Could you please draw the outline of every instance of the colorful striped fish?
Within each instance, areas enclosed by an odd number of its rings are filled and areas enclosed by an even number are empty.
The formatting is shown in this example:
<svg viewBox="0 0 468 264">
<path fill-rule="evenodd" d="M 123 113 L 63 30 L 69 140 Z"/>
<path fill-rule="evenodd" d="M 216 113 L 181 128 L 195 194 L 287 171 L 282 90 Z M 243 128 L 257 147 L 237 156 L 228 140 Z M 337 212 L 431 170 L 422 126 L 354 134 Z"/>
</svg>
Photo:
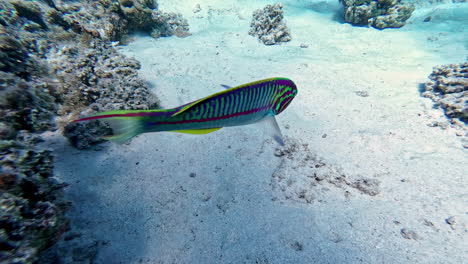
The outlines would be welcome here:
<svg viewBox="0 0 468 264">
<path fill-rule="evenodd" d="M 92 116 L 73 121 L 76 122 L 99 119 L 109 123 L 113 130 L 113 135 L 104 138 L 120 143 L 124 142 L 139 134 L 149 132 L 169 131 L 192 134 L 204 134 L 216 131 L 223 127 L 244 125 L 264 121 L 272 126 L 273 137 L 279 144 L 283 145 L 282 135 L 276 121 L 275 116 L 283 111 L 291 102 L 298 92 L 296 86 L 291 80 L 284 78 L 271 78 L 234 87 L 181 106 L 170 109 L 144 110 L 122 110 L 102 112 Z"/>
</svg>

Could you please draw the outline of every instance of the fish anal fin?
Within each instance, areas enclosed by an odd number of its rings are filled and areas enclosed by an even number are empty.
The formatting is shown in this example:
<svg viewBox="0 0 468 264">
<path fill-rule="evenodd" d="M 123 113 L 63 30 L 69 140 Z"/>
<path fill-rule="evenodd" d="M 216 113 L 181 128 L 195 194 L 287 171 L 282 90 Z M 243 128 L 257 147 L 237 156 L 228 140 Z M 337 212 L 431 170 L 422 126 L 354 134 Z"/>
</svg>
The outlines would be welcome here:
<svg viewBox="0 0 468 264">
<path fill-rule="evenodd" d="M 268 126 L 268 130 L 267 130 L 270 135 L 280 146 L 284 146 L 284 142 L 282 133 L 274 115 L 269 115 L 258 122 L 266 125 L 264 126 Z"/>
<path fill-rule="evenodd" d="M 217 131 L 218 130 L 222 128 L 209 128 L 207 129 L 198 129 L 182 130 L 178 130 L 168 131 L 171 132 L 175 132 L 189 134 L 193 134 L 197 135 L 206 134 Z"/>
</svg>

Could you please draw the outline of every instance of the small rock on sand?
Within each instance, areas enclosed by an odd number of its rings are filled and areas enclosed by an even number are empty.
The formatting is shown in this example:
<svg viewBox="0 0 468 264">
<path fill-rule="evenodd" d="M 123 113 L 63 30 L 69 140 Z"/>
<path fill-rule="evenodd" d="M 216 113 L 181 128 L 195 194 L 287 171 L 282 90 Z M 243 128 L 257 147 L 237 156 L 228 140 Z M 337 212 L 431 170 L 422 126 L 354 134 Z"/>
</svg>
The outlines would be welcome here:
<svg viewBox="0 0 468 264">
<path fill-rule="evenodd" d="M 410 230 L 406 228 L 404 228 L 400 230 L 400 234 L 401 234 L 403 238 L 412 240 L 416 240 L 420 239 L 419 235 L 414 231 Z"/>
</svg>

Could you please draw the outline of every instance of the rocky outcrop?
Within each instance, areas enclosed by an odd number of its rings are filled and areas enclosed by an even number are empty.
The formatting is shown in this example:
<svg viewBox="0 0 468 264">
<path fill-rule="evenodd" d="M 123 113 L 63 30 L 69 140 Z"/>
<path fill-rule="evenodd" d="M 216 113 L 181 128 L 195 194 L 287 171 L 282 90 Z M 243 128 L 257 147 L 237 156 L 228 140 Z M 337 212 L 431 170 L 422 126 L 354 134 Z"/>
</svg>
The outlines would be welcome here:
<svg viewBox="0 0 468 264">
<path fill-rule="evenodd" d="M 274 5 L 267 5 L 265 8 L 257 10 L 253 13 L 249 34 L 256 37 L 266 45 L 271 45 L 278 44 L 282 42 L 287 42 L 291 40 L 290 32 L 285 23 L 283 19 L 284 17 L 281 3 L 278 3 Z"/>
<path fill-rule="evenodd" d="M 400 0 L 339 0 L 344 6 L 344 18 L 346 22 L 359 26 L 371 26 L 379 29 L 390 28 L 398 28 L 404 26 L 407 19 L 409 19 L 414 10 L 414 6 L 403 2 Z"/>
</svg>

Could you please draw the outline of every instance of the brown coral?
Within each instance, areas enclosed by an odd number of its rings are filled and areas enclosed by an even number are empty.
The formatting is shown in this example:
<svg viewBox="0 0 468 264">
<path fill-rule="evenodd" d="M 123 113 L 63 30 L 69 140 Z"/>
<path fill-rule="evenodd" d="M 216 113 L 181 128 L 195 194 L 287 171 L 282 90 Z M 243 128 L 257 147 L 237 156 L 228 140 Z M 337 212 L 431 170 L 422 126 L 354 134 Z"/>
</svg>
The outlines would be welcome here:
<svg viewBox="0 0 468 264">
<path fill-rule="evenodd" d="M 400 0 L 339 0 L 344 6 L 344 17 L 345 21 L 354 25 L 363 26 L 371 26 L 379 29 L 390 28 L 398 28 L 404 26 L 407 20 L 411 15 L 415 8 L 411 5 L 404 3 Z"/>
<path fill-rule="evenodd" d="M 453 118 L 457 118 L 466 123 L 468 122 L 468 62 L 463 63 L 446 65 L 435 67 L 433 71 L 429 76 L 430 81 L 425 84 L 425 91 L 421 94 L 425 97 L 431 98 L 435 102 L 439 104 L 444 109 L 446 116 Z"/>
<path fill-rule="evenodd" d="M 288 28 L 283 20 L 284 17 L 281 3 L 278 3 L 274 5 L 267 5 L 265 8 L 257 10 L 253 13 L 253 15 L 250 27 L 249 35 L 255 36 L 266 45 L 273 45 L 282 42 L 287 42 L 291 40 L 291 36 Z"/>
</svg>

